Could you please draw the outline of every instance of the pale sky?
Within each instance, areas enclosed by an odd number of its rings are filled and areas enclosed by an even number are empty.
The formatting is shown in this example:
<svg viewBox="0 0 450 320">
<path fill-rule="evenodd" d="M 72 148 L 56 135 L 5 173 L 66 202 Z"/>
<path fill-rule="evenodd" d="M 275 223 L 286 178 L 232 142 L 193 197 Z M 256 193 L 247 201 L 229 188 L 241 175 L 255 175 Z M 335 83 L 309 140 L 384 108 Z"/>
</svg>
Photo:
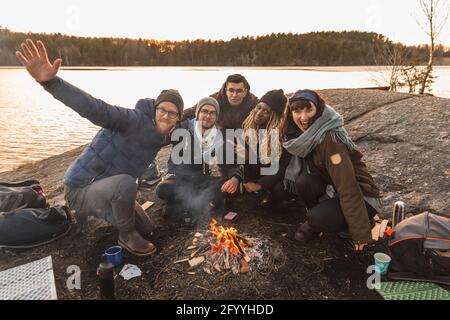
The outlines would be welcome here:
<svg viewBox="0 0 450 320">
<path fill-rule="evenodd" d="M 427 37 L 416 23 L 416 18 L 421 16 L 418 0 L 283 0 L 166 0 L 160 1 L 128 0 L 124 1 L 110 0 L 73 0 L 69 1 L 59 0 L 2 0 L 0 12 L 0 25 L 5 26 L 14 31 L 35 32 L 59 32 L 72 35 L 85 36 L 148 38 L 162 40 L 213 39 L 222 39 L 227 40 L 233 37 L 249 35 L 254 36 L 282 32 L 303 33 L 315 31 L 329 31 L 356 30 L 377 32 L 385 35 L 392 40 L 408 44 L 418 44 L 427 43 Z M 450 47 L 450 22 L 448 22 L 440 35 L 439 42 Z"/>
</svg>

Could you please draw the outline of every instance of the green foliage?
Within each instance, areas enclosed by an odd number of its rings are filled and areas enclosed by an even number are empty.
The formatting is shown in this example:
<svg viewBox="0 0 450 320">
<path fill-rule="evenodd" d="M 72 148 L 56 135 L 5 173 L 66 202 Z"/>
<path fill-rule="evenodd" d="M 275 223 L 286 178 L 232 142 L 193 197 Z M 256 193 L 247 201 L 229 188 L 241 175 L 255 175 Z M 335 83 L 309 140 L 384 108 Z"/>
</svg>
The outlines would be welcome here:
<svg viewBox="0 0 450 320">
<path fill-rule="evenodd" d="M 410 93 L 418 93 L 420 87 L 424 80 L 426 75 L 425 88 L 426 91 L 431 92 L 432 88 L 432 84 L 434 83 L 436 77 L 431 73 L 427 75 L 427 68 L 422 66 L 418 66 L 413 62 L 401 68 L 401 78 L 400 76 L 401 85 L 399 86 L 408 87 Z"/>
</svg>

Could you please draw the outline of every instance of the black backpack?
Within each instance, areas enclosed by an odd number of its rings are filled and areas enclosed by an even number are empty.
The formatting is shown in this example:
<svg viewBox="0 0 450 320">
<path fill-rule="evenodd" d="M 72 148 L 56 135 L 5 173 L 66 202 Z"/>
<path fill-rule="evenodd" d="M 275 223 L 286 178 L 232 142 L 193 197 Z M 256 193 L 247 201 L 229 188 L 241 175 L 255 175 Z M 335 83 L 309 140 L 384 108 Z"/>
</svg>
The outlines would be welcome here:
<svg viewBox="0 0 450 320">
<path fill-rule="evenodd" d="M 19 208 L 12 211 L 0 213 L 0 248 L 13 248 L 17 249 L 24 248 L 31 248 L 49 243 L 59 238 L 67 233 L 70 229 L 71 223 L 71 219 L 68 208 L 64 206 L 54 206 L 46 208 Z"/>
<path fill-rule="evenodd" d="M 47 204 L 44 192 L 38 180 L 28 180 L 27 181 L 12 183 L 4 182 L 0 182 L 0 212 L 6 212 L 14 210 L 18 208 L 45 208 Z"/>
<path fill-rule="evenodd" d="M 11 183 L 7 182 L 0 182 L 0 248 L 30 248 L 46 244 L 59 238 L 69 231 L 71 224 L 71 218 L 67 207 L 61 206 L 48 207 L 44 192 L 38 180 L 27 180 L 27 181 Z"/>
<path fill-rule="evenodd" d="M 390 279 L 419 280 L 438 282 L 450 285 L 450 217 L 425 212 L 414 216 L 404 220 L 395 226 L 393 234 L 389 237 L 388 242 L 389 250 L 392 260 L 389 270 Z"/>
</svg>

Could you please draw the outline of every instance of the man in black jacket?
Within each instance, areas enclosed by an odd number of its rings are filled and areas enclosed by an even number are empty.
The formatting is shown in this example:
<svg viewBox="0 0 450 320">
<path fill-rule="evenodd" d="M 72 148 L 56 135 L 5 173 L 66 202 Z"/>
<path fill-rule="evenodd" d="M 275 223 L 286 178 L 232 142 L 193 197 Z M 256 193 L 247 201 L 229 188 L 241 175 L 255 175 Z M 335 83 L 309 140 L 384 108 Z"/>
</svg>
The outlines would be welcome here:
<svg viewBox="0 0 450 320">
<path fill-rule="evenodd" d="M 216 126 L 216 122 L 221 113 L 221 109 L 216 99 L 207 96 L 199 101 L 196 108 L 196 119 L 184 120 L 172 135 L 172 140 L 175 140 L 171 156 L 168 163 L 168 176 L 158 186 L 156 192 L 159 198 L 166 200 L 166 212 L 172 215 L 180 216 L 184 213 L 199 215 L 206 213 L 224 214 L 224 201 L 225 195 L 235 193 L 242 178 L 239 166 L 234 164 L 226 164 L 227 152 L 234 153 L 234 148 L 232 144 L 226 143 L 221 133 Z M 218 171 L 219 176 L 214 176 L 214 171 Z"/>
<path fill-rule="evenodd" d="M 239 74 L 229 75 L 218 92 L 211 94 L 211 97 L 215 98 L 218 102 L 220 107 L 220 114 L 216 124 L 219 129 L 237 129 L 242 127 L 243 122 L 254 108 L 258 102 L 258 98 L 250 92 L 250 86 L 245 77 Z M 194 107 L 187 109 L 183 112 L 183 119 L 191 119 L 195 117 L 196 105 Z"/>
</svg>

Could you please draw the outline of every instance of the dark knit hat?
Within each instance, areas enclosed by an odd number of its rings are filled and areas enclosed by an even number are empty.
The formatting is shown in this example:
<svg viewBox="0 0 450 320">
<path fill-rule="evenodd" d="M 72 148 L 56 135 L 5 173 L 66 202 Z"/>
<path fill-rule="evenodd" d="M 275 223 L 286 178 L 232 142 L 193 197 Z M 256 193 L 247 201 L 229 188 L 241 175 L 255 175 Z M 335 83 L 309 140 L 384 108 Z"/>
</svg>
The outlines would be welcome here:
<svg viewBox="0 0 450 320">
<path fill-rule="evenodd" d="M 279 116 L 281 116 L 287 103 L 287 99 L 282 89 L 278 89 L 280 90 L 272 90 L 266 93 L 260 100 L 260 102 L 264 102 L 265 103 Z"/>
<path fill-rule="evenodd" d="M 220 106 L 218 102 L 215 98 L 211 97 L 207 97 L 200 99 L 200 100 L 197 104 L 195 114 L 196 118 L 198 118 L 199 114 L 203 106 L 208 105 L 209 105 L 213 106 L 216 110 L 217 118 L 219 117 L 220 111 Z"/>
<path fill-rule="evenodd" d="M 319 98 L 317 93 L 311 90 L 298 90 L 289 100 L 289 105 L 301 100 L 311 102 L 316 106 L 317 110 L 317 111 L 315 115 L 312 120 L 313 122 L 322 115 L 323 112 L 325 107 L 325 103 L 320 99 Z"/>
<path fill-rule="evenodd" d="M 162 91 L 159 95 L 156 100 L 155 107 L 159 105 L 161 102 L 166 101 L 171 102 L 176 105 L 177 108 L 180 115 L 181 116 L 183 112 L 184 108 L 184 103 L 182 98 L 180 94 L 177 90 L 173 89 L 167 89 Z"/>
</svg>

